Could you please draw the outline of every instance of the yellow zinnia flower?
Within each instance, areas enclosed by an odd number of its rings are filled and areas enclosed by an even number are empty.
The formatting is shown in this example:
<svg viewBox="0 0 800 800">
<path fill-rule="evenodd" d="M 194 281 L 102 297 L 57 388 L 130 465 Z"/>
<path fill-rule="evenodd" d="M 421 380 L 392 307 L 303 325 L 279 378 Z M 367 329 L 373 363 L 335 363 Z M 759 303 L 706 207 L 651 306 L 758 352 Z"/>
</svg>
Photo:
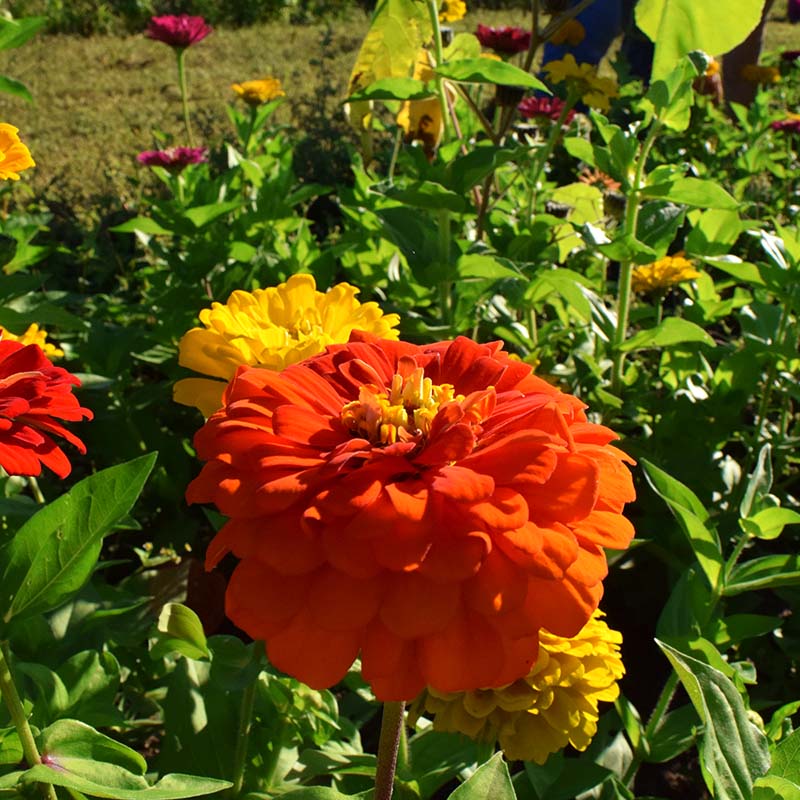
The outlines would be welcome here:
<svg viewBox="0 0 800 800">
<path fill-rule="evenodd" d="M 563 638 L 541 630 L 539 634 L 539 654 L 535 665 L 528 675 L 504 687 L 457 693 L 441 693 L 428 688 L 412 705 L 408 716 L 412 723 L 423 713 L 433 715 L 433 727 L 437 730 L 463 733 L 480 741 L 497 741 L 509 759 L 530 760 L 542 765 L 550 754 L 562 749 L 569 743 L 578 750 L 585 750 L 597 731 L 598 705 L 601 701 L 613 702 L 619 695 L 618 681 L 625 672 L 620 656 L 621 634 L 607 626 L 599 609 L 575 637 Z"/>
<path fill-rule="evenodd" d="M 299 273 L 278 286 L 252 292 L 235 290 L 225 305 L 216 301 L 198 315 L 203 326 L 191 329 L 183 336 L 179 345 L 179 364 L 197 372 L 222 379 L 188 378 L 175 383 L 173 398 L 176 402 L 199 408 L 207 418 L 222 406 L 222 393 L 239 366 L 246 365 L 278 370 L 322 352 L 330 344 L 347 342 L 352 331 L 361 330 L 385 339 L 397 339 L 399 318 L 396 314 L 383 314 L 376 302 L 361 303 L 355 299 L 358 289 L 346 283 L 340 283 L 324 293 L 317 291 L 313 276 Z"/>
<path fill-rule="evenodd" d="M 0 326 L 0 340 L 10 340 L 19 342 L 24 345 L 37 344 L 48 359 L 53 360 L 64 356 L 64 351 L 52 344 L 46 341 L 48 333 L 34 322 L 27 328 L 25 332 L 19 335 L 15 335 Z"/>
<path fill-rule="evenodd" d="M 549 62 L 543 67 L 549 78 L 554 83 L 560 83 L 565 82 L 576 90 L 586 104 L 603 111 L 607 111 L 610 106 L 609 99 L 618 95 L 618 88 L 614 79 L 598 77 L 596 66 L 586 63 L 577 64 L 573 54 L 567 54 L 563 59 Z"/>
<path fill-rule="evenodd" d="M 272 77 L 268 77 L 263 79 L 247 81 L 240 83 L 235 83 L 231 85 L 231 89 L 250 106 L 257 106 L 285 95 L 279 79 Z"/>
<path fill-rule="evenodd" d="M 704 73 L 704 77 L 709 78 L 719 74 L 721 70 L 721 66 L 718 60 L 711 57 Z"/>
<path fill-rule="evenodd" d="M 697 277 L 701 274 L 694 268 L 692 263 L 680 254 L 673 256 L 667 256 L 654 262 L 634 269 L 632 275 L 632 289 L 636 292 L 645 293 L 660 292 L 680 283 Z"/>
<path fill-rule="evenodd" d="M 0 123 L 0 180 L 19 180 L 19 172 L 35 166 L 34 161 L 27 146 L 19 138 L 17 128 L 7 123 Z"/>
<path fill-rule="evenodd" d="M 440 7 L 439 14 L 439 18 L 440 22 L 454 22 L 460 20 L 465 16 L 467 9 L 464 0 L 443 0 Z"/>
</svg>

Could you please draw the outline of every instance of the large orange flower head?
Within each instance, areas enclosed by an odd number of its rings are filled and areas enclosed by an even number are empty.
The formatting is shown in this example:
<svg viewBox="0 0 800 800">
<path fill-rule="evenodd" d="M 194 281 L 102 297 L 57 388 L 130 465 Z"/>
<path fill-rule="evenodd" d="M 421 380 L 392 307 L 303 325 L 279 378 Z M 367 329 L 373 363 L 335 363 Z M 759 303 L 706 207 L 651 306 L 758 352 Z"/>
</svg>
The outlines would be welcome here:
<svg viewBox="0 0 800 800">
<path fill-rule="evenodd" d="M 61 420 L 74 421 L 92 417 L 92 412 L 81 406 L 72 392 L 73 387 L 81 385 L 79 379 L 62 368 L 53 366 L 37 344 L 24 345 L 20 342 L 2 339 L 0 343 L 0 465 L 11 475 L 38 476 L 44 465 L 62 478 L 69 474 L 71 466 L 67 457 L 53 439 L 52 435 L 62 437 L 84 454 L 85 448 L 81 441 L 61 424 Z"/>
<path fill-rule="evenodd" d="M 635 497 L 626 456 L 608 443 L 617 437 L 608 428 L 587 422 L 582 403 L 533 375 L 529 365 L 510 359 L 498 343 L 481 345 L 464 338 L 422 346 L 379 339 L 355 331 L 350 341 L 278 372 L 242 367 L 225 392 L 224 404 L 195 436 L 198 457 L 208 462 L 186 492 L 189 502 L 213 502 L 229 519 L 209 548 L 206 564 L 211 568 L 229 551 L 240 559 L 226 592 L 228 617 L 253 637 L 264 640 L 272 664 L 317 689 L 339 682 L 360 653 L 363 676 L 380 700 L 411 700 L 426 686 L 449 692 L 505 685 L 527 674 L 536 661 L 540 627 L 560 636 L 575 636 L 598 605 L 607 566 L 602 547 L 626 548 L 634 532 L 620 512 Z"/>
</svg>

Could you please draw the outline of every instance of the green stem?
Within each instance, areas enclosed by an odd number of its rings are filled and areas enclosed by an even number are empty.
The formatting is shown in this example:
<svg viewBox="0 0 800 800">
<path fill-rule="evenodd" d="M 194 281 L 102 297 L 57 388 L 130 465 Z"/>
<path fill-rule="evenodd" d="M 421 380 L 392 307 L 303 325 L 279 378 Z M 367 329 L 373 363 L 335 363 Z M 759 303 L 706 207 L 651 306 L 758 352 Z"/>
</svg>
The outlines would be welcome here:
<svg viewBox="0 0 800 800">
<path fill-rule="evenodd" d="M 401 128 L 398 127 L 395 137 L 395 140 L 388 170 L 387 178 L 390 185 L 393 184 L 394 174 L 401 145 L 403 136 L 403 132 Z"/>
<path fill-rule="evenodd" d="M 385 702 L 383 708 L 381 727 L 377 760 L 376 778 L 374 800 L 391 800 L 397 761 L 398 750 L 404 717 L 404 702 Z"/>
<path fill-rule="evenodd" d="M 620 393 L 625 354 L 621 349 L 626 340 L 632 291 L 631 292 L 633 260 L 627 259 L 620 264 L 617 305 L 617 324 L 612 345 L 613 359 L 611 389 L 616 394 Z M 638 157 L 632 186 L 627 198 L 623 235 L 635 237 L 637 227 L 643 176 L 648 156 L 660 128 L 659 120 L 655 120 L 651 125 Z"/>
<path fill-rule="evenodd" d="M 428 9 L 433 31 L 434 54 L 437 68 L 444 62 L 438 4 L 437 0 L 428 0 Z M 443 141 L 446 142 L 449 137 L 449 130 L 448 107 L 445 88 L 443 79 L 437 75 L 435 82 L 441 108 L 441 112 L 443 127 Z"/>
<path fill-rule="evenodd" d="M 35 742 L 33 734 L 27 719 L 21 699 L 16 688 L 7 658 L 6 643 L 2 642 L 0 646 L 0 691 L 19 738 L 25 759 L 29 767 L 43 764 L 42 760 Z M 48 800 L 57 800 L 55 789 L 51 784 L 41 783 L 40 788 L 44 797 Z"/>
<path fill-rule="evenodd" d="M 233 784 L 228 790 L 227 795 L 232 800 L 240 796 L 243 785 L 249 738 L 251 727 L 258 677 L 256 677 L 243 691 L 241 700 L 237 738 L 235 745 L 234 759 Z"/>
<path fill-rule="evenodd" d="M 190 121 L 188 103 L 188 96 L 185 65 L 184 60 L 186 50 L 183 48 L 177 48 L 176 50 L 178 77 L 182 103 L 183 119 L 188 142 L 189 146 L 193 146 L 193 138 Z"/>
<path fill-rule="evenodd" d="M 258 113 L 258 106 L 249 106 L 249 124 L 247 134 L 243 146 L 243 154 L 245 158 L 249 158 L 249 150 L 250 144 L 254 130 L 256 118 Z M 185 119 L 189 119 L 188 118 L 185 111 Z"/>
<path fill-rule="evenodd" d="M 449 274 L 450 268 L 451 237 L 450 224 L 450 210 L 442 208 L 438 213 L 438 243 L 439 259 L 442 269 L 446 275 Z M 452 323 L 452 299 L 451 295 L 452 281 L 445 279 L 439 283 L 440 302 L 443 322 L 449 327 Z"/>
</svg>

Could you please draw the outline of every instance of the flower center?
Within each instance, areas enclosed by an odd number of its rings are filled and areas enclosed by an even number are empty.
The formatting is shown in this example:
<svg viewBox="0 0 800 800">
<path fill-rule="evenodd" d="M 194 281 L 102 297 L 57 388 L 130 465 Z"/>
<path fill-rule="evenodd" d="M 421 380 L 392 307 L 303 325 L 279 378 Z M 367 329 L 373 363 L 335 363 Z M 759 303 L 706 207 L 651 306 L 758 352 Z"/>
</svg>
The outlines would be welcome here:
<svg viewBox="0 0 800 800">
<path fill-rule="evenodd" d="M 393 444 L 397 442 L 420 442 L 428 436 L 433 421 L 441 405 L 454 400 L 459 401 L 464 399 L 462 395 L 455 396 L 452 384 L 434 385 L 430 378 L 425 377 L 423 368 L 417 367 L 407 379 L 395 373 L 389 391 L 382 391 L 373 385 L 360 386 L 358 399 L 345 405 L 341 412 L 341 421 L 353 434 L 367 439 L 374 444 Z"/>
</svg>

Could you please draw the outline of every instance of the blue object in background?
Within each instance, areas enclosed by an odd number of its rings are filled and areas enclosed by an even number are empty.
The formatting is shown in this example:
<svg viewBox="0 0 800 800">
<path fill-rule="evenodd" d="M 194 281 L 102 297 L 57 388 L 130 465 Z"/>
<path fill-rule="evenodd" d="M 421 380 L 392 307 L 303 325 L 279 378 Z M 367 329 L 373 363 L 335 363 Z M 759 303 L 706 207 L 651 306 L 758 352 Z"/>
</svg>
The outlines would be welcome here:
<svg viewBox="0 0 800 800">
<path fill-rule="evenodd" d="M 622 0 L 597 0 L 577 15 L 576 19 L 582 24 L 586 32 L 584 40 L 578 46 L 545 44 L 542 63 L 545 64 L 554 60 L 559 60 L 568 54 L 572 54 L 577 63 L 588 63 L 596 66 L 605 55 L 611 44 L 623 31 L 623 13 Z"/>
</svg>

